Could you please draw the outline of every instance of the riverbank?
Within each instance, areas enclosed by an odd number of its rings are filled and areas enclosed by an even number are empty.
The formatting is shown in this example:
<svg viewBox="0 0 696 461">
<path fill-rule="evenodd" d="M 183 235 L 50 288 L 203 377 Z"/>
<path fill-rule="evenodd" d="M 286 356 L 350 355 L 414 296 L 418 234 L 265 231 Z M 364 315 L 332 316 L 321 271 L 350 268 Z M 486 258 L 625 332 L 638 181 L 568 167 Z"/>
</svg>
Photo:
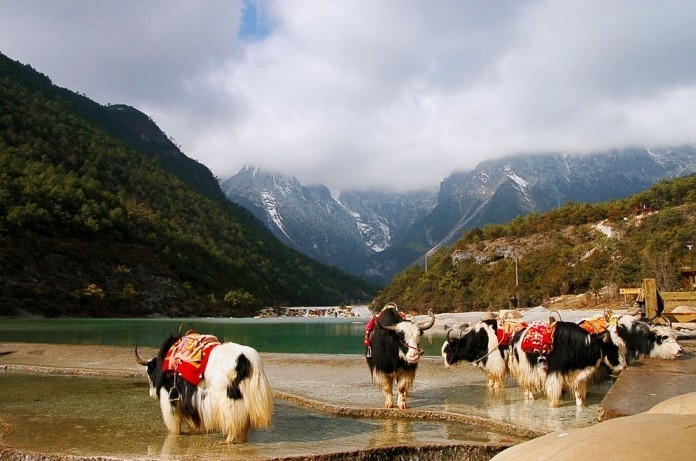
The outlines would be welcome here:
<svg viewBox="0 0 696 461">
<path fill-rule="evenodd" d="M 486 387 L 482 372 L 468 364 L 445 370 L 440 357 L 426 357 L 422 359 L 409 401 L 410 408 L 406 411 L 382 409 L 383 397 L 372 381 L 363 356 L 354 354 L 304 354 L 262 353 L 264 366 L 276 398 L 327 414 L 386 421 L 446 421 L 459 424 L 470 424 L 509 434 L 509 439 L 492 444 L 476 445 L 478 459 L 487 459 L 510 445 L 546 434 L 580 430 L 596 425 L 598 417 L 606 411 L 608 398 L 623 381 L 633 382 L 638 388 L 614 395 L 626 398 L 623 412 L 642 409 L 631 402 L 665 398 L 690 391 L 689 386 L 696 386 L 694 376 L 681 370 L 696 368 L 696 344 L 689 342 L 684 344 L 687 354 L 678 360 L 666 362 L 643 358 L 622 374 L 612 390 L 610 381 L 590 388 L 587 408 L 577 412 L 573 400 L 566 398 L 559 409 L 550 409 L 545 399 L 532 402 L 526 402 L 520 388 L 510 379 L 504 391 L 495 393 Z M 128 377 L 141 383 L 137 392 L 143 394 L 143 400 L 155 410 L 156 403 L 145 399 L 147 382 L 143 367 L 136 364 L 132 347 L 1 342 L 0 347 L 0 371 L 92 376 Z M 426 332 L 423 341 L 441 342 L 444 331 L 460 324 L 481 319 L 481 313 L 439 314 L 434 328 Z M 557 312 L 563 320 L 575 320 L 596 314 L 588 310 Z M 548 318 L 549 312 L 542 309 L 525 311 L 525 321 Z M 639 386 L 647 380 L 633 371 L 642 371 L 653 377 L 649 389 Z M 142 357 L 152 356 L 158 351 L 150 346 L 138 349 Z M 429 447 L 431 454 L 447 447 Z M 418 459 L 439 459 L 436 454 L 428 458 L 424 455 Z M 454 449 L 465 449 L 459 444 L 453 444 Z M 153 422 L 159 424 L 159 418 L 155 416 Z M 331 457 L 314 458 L 325 460 Z"/>
</svg>

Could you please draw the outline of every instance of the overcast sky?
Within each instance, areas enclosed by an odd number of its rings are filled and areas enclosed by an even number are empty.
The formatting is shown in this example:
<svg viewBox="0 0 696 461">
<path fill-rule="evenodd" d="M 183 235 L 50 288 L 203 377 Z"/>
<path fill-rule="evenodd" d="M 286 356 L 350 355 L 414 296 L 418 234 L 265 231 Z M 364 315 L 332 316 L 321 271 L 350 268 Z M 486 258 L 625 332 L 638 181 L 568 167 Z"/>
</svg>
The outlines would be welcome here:
<svg viewBox="0 0 696 461">
<path fill-rule="evenodd" d="M 453 171 L 471 169 L 484 160 L 522 153 L 550 152 L 585 152 L 636 145 L 661 146 L 696 142 L 696 1 L 529 0 L 494 1 L 466 0 L 280 0 L 276 1 L 100 0 L 0 0 L 0 51 L 11 58 L 29 64 L 59 84 L 104 104 L 128 104 L 148 114 L 188 155 L 209 167 L 220 180 L 233 175 L 246 164 L 297 177 L 304 184 L 324 183 L 335 191 L 386 187 L 393 190 L 434 189 Z"/>
</svg>

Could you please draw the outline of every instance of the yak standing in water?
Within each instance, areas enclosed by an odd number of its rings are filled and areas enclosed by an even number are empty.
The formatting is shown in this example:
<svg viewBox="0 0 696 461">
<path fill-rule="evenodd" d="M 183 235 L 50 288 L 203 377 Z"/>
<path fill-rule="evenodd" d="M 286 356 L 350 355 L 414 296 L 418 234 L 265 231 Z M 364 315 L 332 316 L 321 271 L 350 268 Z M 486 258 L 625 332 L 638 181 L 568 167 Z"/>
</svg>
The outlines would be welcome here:
<svg viewBox="0 0 696 461">
<path fill-rule="evenodd" d="M 212 335 L 203 335 L 191 331 L 180 337 L 171 336 L 163 343 L 157 356 L 147 361 L 139 357 L 136 345 L 135 354 L 137 362 L 146 367 L 150 385 L 150 395 L 159 401 L 164 422 L 171 434 L 181 434 L 183 422 L 187 424 L 192 432 L 221 431 L 228 442 L 245 442 L 249 428 L 266 428 L 271 424 L 273 409 L 272 393 L 258 352 L 253 348 L 231 342 L 221 343 Z"/>
<path fill-rule="evenodd" d="M 551 320 L 549 323 L 539 321 L 531 323 L 527 328 L 515 335 L 509 362 L 511 373 L 523 389 L 527 399 L 534 400 L 536 394 L 545 393 L 551 407 L 558 407 L 564 386 L 572 392 L 578 407 L 585 406 L 587 387 L 600 365 L 606 358 L 602 345 L 610 342 L 607 336 L 594 337 L 576 323 Z M 611 368 L 616 364 L 607 363 Z"/>
<path fill-rule="evenodd" d="M 432 327 L 435 321 L 435 315 L 429 310 L 430 319 L 422 324 L 416 324 L 403 318 L 394 304 L 390 302 L 382 311 L 378 317 L 373 318 L 375 327 L 366 343 L 366 359 L 373 378 L 385 395 L 385 408 L 393 408 L 393 383 L 396 382 L 398 391 L 397 408 L 402 409 L 407 409 L 406 399 L 409 391 L 414 381 L 419 360 L 424 351 L 419 346 L 422 332 Z"/>
<path fill-rule="evenodd" d="M 496 390 L 504 388 L 506 380 L 508 353 L 508 347 L 512 336 L 505 329 L 505 320 L 487 319 L 479 322 L 472 326 L 465 325 L 466 328 L 461 330 L 459 336 L 450 338 L 451 329 L 447 333 L 447 337 L 442 347 L 442 355 L 445 361 L 445 367 L 449 368 L 462 361 L 470 362 L 484 371 L 487 381 L 487 386 Z M 513 322 L 521 328 L 527 325 L 521 322 Z M 512 321 L 506 324 L 511 325 Z"/>
</svg>

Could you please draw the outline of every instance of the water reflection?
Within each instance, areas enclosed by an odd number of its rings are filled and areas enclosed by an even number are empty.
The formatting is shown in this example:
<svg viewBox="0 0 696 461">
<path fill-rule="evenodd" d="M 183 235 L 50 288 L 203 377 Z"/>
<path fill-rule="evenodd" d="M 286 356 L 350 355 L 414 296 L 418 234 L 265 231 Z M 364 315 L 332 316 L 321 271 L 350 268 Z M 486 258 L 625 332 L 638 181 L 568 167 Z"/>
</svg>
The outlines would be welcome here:
<svg viewBox="0 0 696 461">
<path fill-rule="evenodd" d="M 227 319 L 187 318 L 183 319 L 18 319 L 0 320 L 0 337 L 3 341 L 75 344 L 159 346 L 167 335 L 178 333 L 179 326 L 185 322 L 191 323 L 197 331 L 213 334 L 223 341 L 231 341 L 248 345 L 262 352 L 341 354 L 364 354 L 363 338 L 367 319 L 353 318 L 311 318 Z M 441 335 L 424 335 L 422 345 L 426 355 L 439 356 L 445 332 Z"/>
<path fill-rule="evenodd" d="M 113 378 L 14 373 L 0 373 L 0 418 L 13 429 L 0 437 L 0 445 L 33 452 L 95 457 L 182 459 L 215 459 L 250 460 L 307 455 L 315 455 L 389 446 L 427 443 L 491 442 L 510 437 L 492 430 L 468 425 L 439 422 L 399 420 L 379 420 L 334 416 L 277 400 L 273 426 L 267 430 L 250 432 L 247 444 L 226 444 L 220 434 L 167 435 L 157 403 L 148 397 L 147 384 L 144 380 Z"/>
<path fill-rule="evenodd" d="M 577 408 L 573 399 L 565 395 L 561 402 L 561 407 L 555 408 L 549 407 L 547 398 L 543 397 L 533 401 L 525 399 L 524 393 L 520 387 L 516 386 L 513 380 L 509 380 L 507 386 L 501 390 L 495 391 L 488 387 L 483 383 L 466 384 L 455 388 L 445 389 L 442 396 L 446 411 L 487 418 L 497 421 L 507 422 L 547 432 L 575 427 L 584 427 L 596 423 L 598 406 L 612 384 L 609 382 L 592 385 L 588 390 L 587 399 L 587 407 L 581 409 Z"/>
</svg>

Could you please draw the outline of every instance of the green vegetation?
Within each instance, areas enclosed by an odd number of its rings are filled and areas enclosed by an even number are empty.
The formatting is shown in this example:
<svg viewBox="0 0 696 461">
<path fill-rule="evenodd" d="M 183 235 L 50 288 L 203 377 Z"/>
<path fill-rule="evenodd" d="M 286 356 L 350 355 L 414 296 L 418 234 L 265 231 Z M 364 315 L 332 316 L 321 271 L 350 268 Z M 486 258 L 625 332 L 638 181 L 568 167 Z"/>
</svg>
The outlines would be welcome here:
<svg viewBox="0 0 696 461">
<path fill-rule="evenodd" d="M 426 272 L 422 267 L 414 265 L 395 277 L 391 284 L 382 291 L 376 301 L 378 305 L 392 301 L 421 313 L 430 307 L 436 312 L 454 311 L 493 310 L 507 307 L 509 298 L 516 294 L 521 307 L 547 303 L 553 297 L 570 294 L 596 296 L 605 285 L 613 288 L 639 286 L 643 278 L 655 278 L 664 291 L 681 290 L 679 272 L 680 267 L 696 267 L 696 174 L 683 178 L 660 182 L 645 192 L 629 198 L 595 205 L 570 203 L 544 214 L 530 214 L 503 225 L 491 225 L 468 232 L 451 248 L 440 249 L 429 258 Z M 611 237 L 597 227 L 598 222 L 611 229 Z M 643 205 L 651 207 L 644 212 Z"/>
<path fill-rule="evenodd" d="M 48 78 L 0 54 L 0 298 L 0 315 L 34 312 L 46 315 L 247 315 L 266 305 L 325 305 L 369 299 L 375 288 L 364 281 L 320 264 L 280 244 L 251 214 L 226 200 L 208 169 L 184 156 L 144 114 L 124 106 L 103 107 L 82 96 L 53 86 Z"/>
</svg>

